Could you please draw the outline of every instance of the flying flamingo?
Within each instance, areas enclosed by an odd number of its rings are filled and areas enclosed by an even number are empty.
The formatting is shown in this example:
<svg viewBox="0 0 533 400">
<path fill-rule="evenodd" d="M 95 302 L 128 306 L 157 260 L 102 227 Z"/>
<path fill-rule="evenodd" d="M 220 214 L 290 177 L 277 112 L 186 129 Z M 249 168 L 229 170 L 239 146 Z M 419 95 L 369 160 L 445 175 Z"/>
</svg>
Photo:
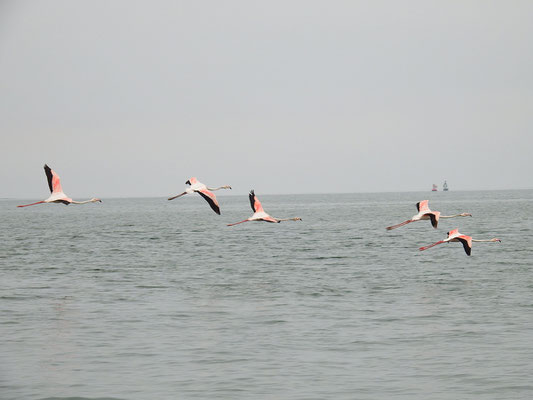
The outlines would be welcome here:
<svg viewBox="0 0 533 400">
<path fill-rule="evenodd" d="M 443 243 L 452 242 L 456 242 L 460 241 L 463 245 L 465 251 L 468 256 L 471 256 L 472 242 L 501 242 L 501 240 L 497 238 L 477 240 L 472 238 L 471 236 L 464 235 L 458 232 L 458 228 L 448 232 L 447 239 L 442 240 L 427 246 L 421 247 L 418 249 L 421 251 L 428 249 L 432 247 Z"/>
<path fill-rule="evenodd" d="M 223 186 L 216 188 L 209 188 L 204 184 L 200 182 L 194 176 L 185 182 L 185 184 L 190 185 L 184 192 L 175 196 L 168 198 L 169 201 L 187 194 L 191 194 L 195 192 L 199 193 L 209 204 L 215 213 L 220 214 L 220 210 L 218 202 L 214 193 L 210 192 L 222 189 L 232 189 L 230 185 Z"/>
<path fill-rule="evenodd" d="M 251 207 L 254 212 L 254 214 L 250 217 L 245 220 L 235 223 L 229 224 L 226 226 L 231 226 L 243 223 L 249 221 L 263 221 L 273 223 L 279 223 L 282 221 L 290 221 L 288 220 L 297 221 L 302 219 L 298 217 L 282 219 L 275 218 L 271 216 L 264 211 L 262 206 L 254 192 L 252 189 L 249 196 Z"/>
<path fill-rule="evenodd" d="M 469 213 L 464 213 L 453 215 L 447 216 L 439 215 L 442 214 L 438 211 L 430 211 L 428 204 L 429 200 L 424 200 L 417 203 L 416 205 L 418 213 L 409 220 L 403 222 L 392 226 L 386 227 L 387 230 L 391 230 L 416 221 L 422 220 L 426 220 L 430 219 L 433 227 L 437 229 L 439 218 L 451 218 L 458 217 L 473 216 Z"/>
<path fill-rule="evenodd" d="M 45 203 L 62 203 L 66 205 L 73 204 L 84 204 L 94 202 L 102 202 L 99 198 L 94 198 L 81 202 L 75 201 L 65 195 L 63 191 L 60 183 L 60 179 L 56 172 L 52 170 L 49 166 L 45 164 L 44 168 L 51 194 L 47 199 L 34 203 L 23 205 L 19 205 L 16 207 L 25 207 Z"/>
</svg>

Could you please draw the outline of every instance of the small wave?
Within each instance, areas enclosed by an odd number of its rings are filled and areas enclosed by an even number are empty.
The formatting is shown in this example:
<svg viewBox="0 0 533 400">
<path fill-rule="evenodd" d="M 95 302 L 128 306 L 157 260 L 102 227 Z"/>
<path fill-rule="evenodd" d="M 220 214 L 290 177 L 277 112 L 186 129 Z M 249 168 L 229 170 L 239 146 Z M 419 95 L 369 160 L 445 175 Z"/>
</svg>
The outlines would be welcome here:
<svg viewBox="0 0 533 400">
<path fill-rule="evenodd" d="M 50 397 L 39 399 L 37 400 L 124 400 L 126 399 L 122 399 L 113 397 L 103 397 L 93 398 L 70 396 L 72 397 Z"/>
<path fill-rule="evenodd" d="M 24 300 L 41 299 L 46 298 L 45 296 L 35 295 L 6 295 L 4 296 L 0 296 L 0 300 Z"/>
<path fill-rule="evenodd" d="M 166 289 L 170 288 L 168 286 L 152 285 L 138 285 L 135 287 L 143 289 Z"/>
</svg>

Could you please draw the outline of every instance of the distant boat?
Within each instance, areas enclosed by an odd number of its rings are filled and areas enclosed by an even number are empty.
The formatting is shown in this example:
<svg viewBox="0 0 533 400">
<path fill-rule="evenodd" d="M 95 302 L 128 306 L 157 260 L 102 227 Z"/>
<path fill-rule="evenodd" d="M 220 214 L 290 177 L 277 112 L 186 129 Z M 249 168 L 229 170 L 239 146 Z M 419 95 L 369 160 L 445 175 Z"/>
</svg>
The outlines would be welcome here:
<svg viewBox="0 0 533 400">
<path fill-rule="evenodd" d="M 437 185 L 435 184 L 433 184 L 432 191 L 437 191 Z"/>
<path fill-rule="evenodd" d="M 443 191 L 448 191 L 448 186 L 446 181 L 444 181 L 443 187 Z"/>
</svg>

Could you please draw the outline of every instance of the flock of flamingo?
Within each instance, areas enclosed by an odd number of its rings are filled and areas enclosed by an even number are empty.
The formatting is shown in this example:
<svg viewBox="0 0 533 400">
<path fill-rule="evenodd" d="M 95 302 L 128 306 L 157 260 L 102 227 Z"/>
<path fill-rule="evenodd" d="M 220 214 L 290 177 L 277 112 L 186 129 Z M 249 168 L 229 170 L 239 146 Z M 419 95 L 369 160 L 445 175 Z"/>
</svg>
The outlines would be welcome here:
<svg viewBox="0 0 533 400">
<path fill-rule="evenodd" d="M 428 200 L 424 200 L 417 203 L 416 205 L 418 213 L 410 219 L 398 224 L 387 227 L 386 230 L 391 230 L 408 224 L 414 222 L 422 220 L 431 220 L 432 225 L 436 230 L 440 218 L 448 218 L 472 216 L 470 213 L 464 213 L 447 216 L 441 215 L 440 211 L 434 211 L 430 210 L 428 205 L 429 201 Z M 474 239 L 470 236 L 459 233 L 458 229 L 453 229 L 447 233 L 447 238 L 426 246 L 420 247 L 419 250 L 422 251 L 443 243 L 456 242 L 461 242 L 467 255 L 471 256 L 472 242 L 501 242 L 501 240 L 497 238 L 487 239 Z"/>
<path fill-rule="evenodd" d="M 62 189 L 59 176 L 45 163 L 44 168 L 51 194 L 47 199 L 33 203 L 22 205 L 16 207 L 24 207 L 47 203 L 80 204 L 99 202 L 102 200 L 94 198 L 84 201 L 76 201 L 66 196 Z M 210 188 L 200 182 L 194 177 L 192 177 L 184 183 L 190 186 L 181 193 L 167 199 L 172 200 L 188 194 L 197 193 L 206 200 L 214 212 L 220 215 L 220 206 L 213 191 L 221 189 L 232 189 L 227 185 L 215 188 Z M 437 228 L 438 224 L 440 218 L 448 218 L 472 216 L 470 213 L 464 213 L 446 216 L 437 211 L 431 211 L 428 206 L 429 200 L 423 200 L 416 204 L 418 213 L 410 219 L 395 225 L 390 226 L 385 229 L 391 230 L 408 224 L 414 222 L 424 220 L 431 220 L 432 227 Z M 249 198 L 253 214 L 251 217 L 241 221 L 226 225 L 231 226 L 250 221 L 262 221 L 272 223 L 279 223 L 283 221 L 298 221 L 302 219 L 298 217 L 281 219 L 273 217 L 265 212 L 258 198 L 252 189 L 249 194 Z M 426 246 L 418 248 L 422 251 L 443 243 L 454 242 L 461 242 L 467 255 L 471 256 L 472 242 L 501 242 L 499 238 L 487 239 L 474 239 L 470 236 L 459 233 L 457 228 L 448 232 L 447 238 Z"/>
</svg>

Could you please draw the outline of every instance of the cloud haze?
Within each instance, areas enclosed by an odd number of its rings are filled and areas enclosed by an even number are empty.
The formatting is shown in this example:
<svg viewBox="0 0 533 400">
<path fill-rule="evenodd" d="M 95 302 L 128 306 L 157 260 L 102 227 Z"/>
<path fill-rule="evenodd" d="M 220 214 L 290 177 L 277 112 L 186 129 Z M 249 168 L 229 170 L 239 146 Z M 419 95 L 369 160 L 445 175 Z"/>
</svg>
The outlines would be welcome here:
<svg viewBox="0 0 533 400">
<path fill-rule="evenodd" d="M 5 1 L 0 4 L 0 177 L 4 183 L 0 197 L 44 197 L 48 193 L 42 166 L 46 162 L 62 176 L 64 189 L 71 197 L 96 196 L 164 196 L 181 191 L 190 175 L 210 185 L 232 184 L 236 195 L 254 188 L 260 193 L 305 193 L 427 190 L 446 179 L 453 190 L 531 188 L 533 108 L 533 3 L 528 1 L 372 1 L 193 1 L 65 1 Z"/>
</svg>

